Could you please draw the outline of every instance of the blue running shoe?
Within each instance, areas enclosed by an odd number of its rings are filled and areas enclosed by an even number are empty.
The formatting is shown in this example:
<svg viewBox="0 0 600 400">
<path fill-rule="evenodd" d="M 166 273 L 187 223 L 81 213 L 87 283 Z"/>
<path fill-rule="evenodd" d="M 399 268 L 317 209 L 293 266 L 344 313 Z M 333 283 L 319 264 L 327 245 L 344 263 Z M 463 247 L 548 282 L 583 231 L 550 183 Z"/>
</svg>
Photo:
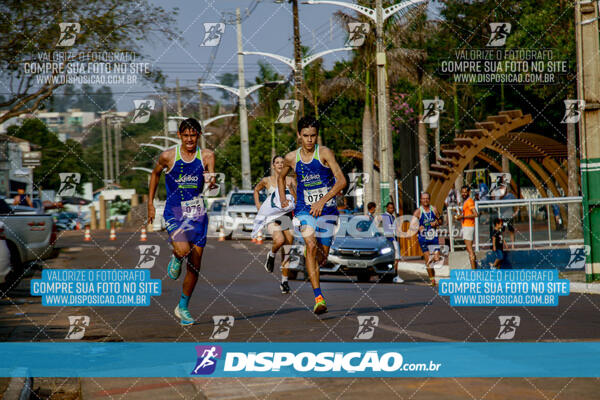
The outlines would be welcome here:
<svg viewBox="0 0 600 400">
<path fill-rule="evenodd" d="M 184 326 L 193 325 L 194 323 L 195 322 L 187 308 L 182 308 L 178 305 L 177 305 L 174 311 L 175 315 L 180 319 L 180 324 Z"/>
<path fill-rule="evenodd" d="M 170 278 L 174 280 L 177 280 L 181 273 L 181 268 L 182 260 L 174 256 L 172 256 L 169 262 L 167 269 L 167 273 Z"/>
</svg>

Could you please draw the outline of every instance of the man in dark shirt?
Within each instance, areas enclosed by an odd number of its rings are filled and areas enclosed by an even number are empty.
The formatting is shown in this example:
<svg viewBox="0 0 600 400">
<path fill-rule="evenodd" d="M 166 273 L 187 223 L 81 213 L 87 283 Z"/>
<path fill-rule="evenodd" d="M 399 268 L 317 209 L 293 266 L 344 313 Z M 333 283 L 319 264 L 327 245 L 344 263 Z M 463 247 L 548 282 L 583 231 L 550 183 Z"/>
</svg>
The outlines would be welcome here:
<svg viewBox="0 0 600 400">
<path fill-rule="evenodd" d="M 495 260 L 491 267 L 493 269 L 498 269 L 500 266 L 504 258 L 504 252 L 503 248 L 504 242 L 502 234 L 504 229 L 503 220 L 499 218 L 495 218 L 493 224 L 494 228 L 492 232 L 492 248 Z"/>
<path fill-rule="evenodd" d="M 17 189 L 18 194 L 13 199 L 13 205 L 17 205 L 24 206 L 33 207 L 33 204 L 29 196 L 25 194 L 25 189 L 21 188 Z"/>
</svg>

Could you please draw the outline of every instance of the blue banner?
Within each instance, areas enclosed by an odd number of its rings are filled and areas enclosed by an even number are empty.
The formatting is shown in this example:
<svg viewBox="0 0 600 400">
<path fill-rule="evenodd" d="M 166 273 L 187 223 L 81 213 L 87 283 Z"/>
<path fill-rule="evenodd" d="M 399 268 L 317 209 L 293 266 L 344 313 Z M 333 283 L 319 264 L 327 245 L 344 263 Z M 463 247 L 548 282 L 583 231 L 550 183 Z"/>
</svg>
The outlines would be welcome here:
<svg viewBox="0 0 600 400">
<path fill-rule="evenodd" d="M 151 279 L 149 269 L 65 269 L 61 270 L 55 269 L 44 269 L 42 273 L 42 279 L 31 279 L 30 292 L 32 296 L 42 296 L 42 306 L 150 306 L 151 296 L 159 296 L 162 292 L 161 281 L 157 279 Z"/>
<path fill-rule="evenodd" d="M 567 296 L 570 292 L 569 280 L 559 278 L 557 270 L 476 270 L 457 269 L 451 270 L 450 279 L 440 279 L 439 284 L 439 296 L 450 296 L 450 306 L 461 306 L 558 306 L 559 296 Z"/>
<path fill-rule="evenodd" d="M 296 343 L 242 343 L 238 342 L 190 343 L 81 343 L 0 343 L 0 376 L 69 377 L 311 377 L 600 377 L 600 342 L 538 343 L 351 343 L 304 342 Z"/>
</svg>

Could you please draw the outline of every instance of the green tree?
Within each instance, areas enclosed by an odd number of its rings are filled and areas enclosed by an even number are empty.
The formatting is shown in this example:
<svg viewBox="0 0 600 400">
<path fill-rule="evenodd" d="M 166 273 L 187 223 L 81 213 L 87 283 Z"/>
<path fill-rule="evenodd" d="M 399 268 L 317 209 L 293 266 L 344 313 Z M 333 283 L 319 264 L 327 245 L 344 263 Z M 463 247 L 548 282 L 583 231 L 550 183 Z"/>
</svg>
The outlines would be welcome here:
<svg viewBox="0 0 600 400">
<path fill-rule="evenodd" d="M 55 63 L 64 67 L 71 65 L 77 60 L 86 63 L 81 57 L 92 53 L 113 52 L 127 52 L 134 55 L 138 61 L 142 59 L 141 42 L 157 36 L 170 40 L 178 39 L 174 27 L 176 9 L 168 12 L 161 7 L 153 5 L 147 0 L 136 1 L 92 0 L 70 0 L 67 7 L 62 2 L 28 0 L 6 0 L 0 3 L 0 14 L 4 16 L 5 23 L 0 24 L 0 79 L 6 83 L 8 95 L 0 104 L 6 111 L 0 118 L 0 123 L 19 115 L 37 110 L 64 82 L 48 79 L 45 83 L 37 82 L 36 78 L 46 76 L 56 78 L 66 74 L 50 70 L 48 74 L 35 71 L 26 71 L 24 66 L 28 63 L 46 61 L 38 55 L 48 55 L 52 57 L 65 56 Z M 59 22 L 78 22 L 81 28 L 72 47 L 57 47 L 60 36 Z M 153 83 L 160 83 L 163 79 L 158 69 L 141 77 Z M 113 64 L 120 61 L 107 62 Z M 74 72 L 70 76 L 78 75 Z"/>
<path fill-rule="evenodd" d="M 49 130 L 43 122 L 38 119 L 26 119 L 21 126 L 10 126 L 7 131 L 7 134 L 22 139 L 26 140 L 33 144 L 37 145 L 42 153 L 41 165 L 34 169 L 34 175 L 33 184 L 36 189 L 49 189 L 58 190 L 60 186 L 60 180 L 59 173 L 66 172 L 76 172 L 81 174 L 81 182 L 87 182 L 90 176 L 95 174 L 94 170 L 87 164 L 83 157 L 83 150 L 81 146 L 78 142 L 71 140 L 67 140 L 64 144 L 59 140 L 55 133 Z"/>
</svg>

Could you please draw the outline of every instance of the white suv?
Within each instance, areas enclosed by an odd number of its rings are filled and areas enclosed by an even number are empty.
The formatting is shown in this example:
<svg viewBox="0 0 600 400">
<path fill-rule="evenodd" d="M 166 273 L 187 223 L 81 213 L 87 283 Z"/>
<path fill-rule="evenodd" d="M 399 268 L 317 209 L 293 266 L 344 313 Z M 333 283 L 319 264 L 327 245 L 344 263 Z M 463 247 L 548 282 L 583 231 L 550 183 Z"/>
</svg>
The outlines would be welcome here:
<svg viewBox="0 0 600 400">
<path fill-rule="evenodd" d="M 225 212 L 223 217 L 225 233 L 228 238 L 250 238 L 253 228 L 254 221 L 257 211 L 254 201 L 254 190 L 234 190 L 229 193 L 226 200 L 226 205 Z M 266 198 L 266 194 L 261 192 L 259 198 L 262 203 Z"/>
</svg>

